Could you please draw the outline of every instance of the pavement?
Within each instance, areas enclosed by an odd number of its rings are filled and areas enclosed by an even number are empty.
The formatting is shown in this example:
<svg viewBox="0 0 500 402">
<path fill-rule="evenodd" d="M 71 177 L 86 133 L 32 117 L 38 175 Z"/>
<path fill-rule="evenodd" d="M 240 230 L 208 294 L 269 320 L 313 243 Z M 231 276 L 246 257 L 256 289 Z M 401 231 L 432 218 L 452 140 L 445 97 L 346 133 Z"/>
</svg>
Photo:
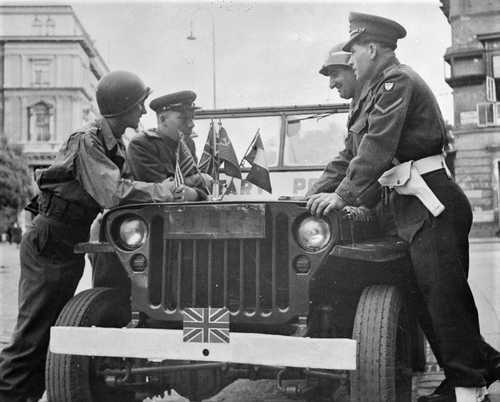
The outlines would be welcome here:
<svg viewBox="0 0 500 402">
<path fill-rule="evenodd" d="M 500 348 L 500 238 L 487 238 L 485 239 L 471 239 L 471 261 L 469 282 L 474 295 L 479 313 L 482 333 L 486 340 L 496 348 Z M 17 286 L 19 275 L 19 250 L 15 244 L 0 243 L 0 349 L 9 339 L 16 321 L 17 307 Z M 281 401 L 290 401 L 278 393 L 274 381 L 268 381 L 264 380 L 252 382 L 247 380 L 238 380 L 209 401 L 234 401 L 247 402 L 267 400 L 276 402 Z M 422 377 L 415 379 L 415 386 L 418 390 L 418 394 L 426 393 L 433 388 L 443 376 L 438 367 L 431 366 L 431 371 Z M 90 287 L 90 264 L 87 263 L 84 274 L 76 292 Z M 183 402 L 188 400 L 174 394 L 163 398 L 154 398 L 148 402 Z M 489 389 L 491 402 L 500 402 L 500 385 L 498 382 Z"/>
</svg>

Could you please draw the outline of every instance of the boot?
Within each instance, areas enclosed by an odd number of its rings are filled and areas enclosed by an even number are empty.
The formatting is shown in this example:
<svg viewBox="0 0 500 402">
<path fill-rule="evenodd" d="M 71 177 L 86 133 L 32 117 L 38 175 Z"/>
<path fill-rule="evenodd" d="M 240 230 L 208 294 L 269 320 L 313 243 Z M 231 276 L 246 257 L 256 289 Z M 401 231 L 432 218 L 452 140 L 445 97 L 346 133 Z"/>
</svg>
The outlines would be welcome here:
<svg viewBox="0 0 500 402">
<path fill-rule="evenodd" d="M 456 402 L 455 394 L 453 387 L 449 385 L 448 381 L 445 378 L 434 391 L 429 395 L 423 396 L 418 398 L 418 402 Z"/>
<path fill-rule="evenodd" d="M 487 396 L 487 392 L 486 387 L 473 387 L 469 388 L 461 387 L 455 387 L 456 402 L 484 402 L 490 400 Z"/>
</svg>

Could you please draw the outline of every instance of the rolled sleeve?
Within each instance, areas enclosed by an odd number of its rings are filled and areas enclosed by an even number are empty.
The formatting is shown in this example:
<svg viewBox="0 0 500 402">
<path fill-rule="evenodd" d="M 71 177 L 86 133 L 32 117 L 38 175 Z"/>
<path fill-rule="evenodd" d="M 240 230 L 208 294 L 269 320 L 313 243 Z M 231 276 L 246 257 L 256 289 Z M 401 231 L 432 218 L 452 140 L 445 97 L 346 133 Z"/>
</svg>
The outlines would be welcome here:
<svg viewBox="0 0 500 402">
<path fill-rule="evenodd" d="M 123 179 L 120 170 L 106 154 L 103 144 L 90 135 L 79 136 L 79 147 L 76 160 L 77 179 L 88 194 L 103 208 L 111 208 L 125 202 L 152 202 L 170 201 L 173 199 L 172 192 L 172 187 L 166 183 L 148 183 Z"/>
</svg>

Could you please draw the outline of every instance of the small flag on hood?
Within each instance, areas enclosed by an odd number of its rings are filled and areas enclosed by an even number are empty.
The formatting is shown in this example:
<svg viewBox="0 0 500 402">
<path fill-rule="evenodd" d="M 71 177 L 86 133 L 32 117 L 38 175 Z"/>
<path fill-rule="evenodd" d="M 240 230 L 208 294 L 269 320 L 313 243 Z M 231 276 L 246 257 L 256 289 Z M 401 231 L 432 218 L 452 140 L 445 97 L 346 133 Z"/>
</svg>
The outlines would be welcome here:
<svg viewBox="0 0 500 402">
<path fill-rule="evenodd" d="M 195 162 L 190 150 L 182 137 L 179 140 L 176 152 L 176 163 L 174 177 L 175 182 L 176 186 L 184 184 L 184 178 L 191 176 L 197 173 L 197 170 Z"/>
<path fill-rule="evenodd" d="M 270 193 L 272 192 L 269 169 L 268 168 L 262 141 L 259 133 L 258 132 L 254 138 L 253 144 L 248 152 L 243 158 L 251 164 L 251 168 L 245 180 L 252 183 Z"/>
<path fill-rule="evenodd" d="M 224 163 L 224 172 L 229 176 L 239 178 L 241 179 L 241 172 L 239 163 L 237 157 L 230 139 L 225 129 L 221 126 L 218 134 L 217 143 L 218 156 L 220 161 Z"/>
<path fill-rule="evenodd" d="M 188 177 L 198 173 L 195 160 L 188 146 L 183 138 L 179 139 L 178 147 L 179 163 L 181 171 L 184 177 Z"/>
<path fill-rule="evenodd" d="M 216 154 L 213 146 L 214 140 L 214 127 L 213 122 L 210 127 L 206 142 L 204 147 L 203 152 L 198 165 L 200 172 L 206 173 L 210 175 L 216 179 L 217 171 L 218 166 L 216 166 L 217 155 Z"/>
</svg>

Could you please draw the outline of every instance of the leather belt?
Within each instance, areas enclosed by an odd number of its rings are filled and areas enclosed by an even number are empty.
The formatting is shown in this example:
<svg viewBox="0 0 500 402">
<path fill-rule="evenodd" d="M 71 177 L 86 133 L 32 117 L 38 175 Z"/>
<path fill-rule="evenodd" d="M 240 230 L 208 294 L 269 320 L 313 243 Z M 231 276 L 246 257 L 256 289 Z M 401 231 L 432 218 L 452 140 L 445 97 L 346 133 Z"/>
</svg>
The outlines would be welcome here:
<svg viewBox="0 0 500 402">
<path fill-rule="evenodd" d="M 82 205 L 78 203 L 66 200 L 53 193 L 45 191 L 42 191 L 39 198 L 39 212 L 43 215 L 57 220 L 63 223 L 69 224 L 90 225 L 95 218 L 98 212 L 92 209 L 86 208 Z"/>
<path fill-rule="evenodd" d="M 445 169 L 446 172 L 449 178 L 451 176 L 450 172 L 446 164 L 444 156 L 442 154 L 438 154 L 420 159 L 413 162 L 413 166 L 415 166 L 420 174 L 422 175 L 441 169 Z"/>
</svg>

